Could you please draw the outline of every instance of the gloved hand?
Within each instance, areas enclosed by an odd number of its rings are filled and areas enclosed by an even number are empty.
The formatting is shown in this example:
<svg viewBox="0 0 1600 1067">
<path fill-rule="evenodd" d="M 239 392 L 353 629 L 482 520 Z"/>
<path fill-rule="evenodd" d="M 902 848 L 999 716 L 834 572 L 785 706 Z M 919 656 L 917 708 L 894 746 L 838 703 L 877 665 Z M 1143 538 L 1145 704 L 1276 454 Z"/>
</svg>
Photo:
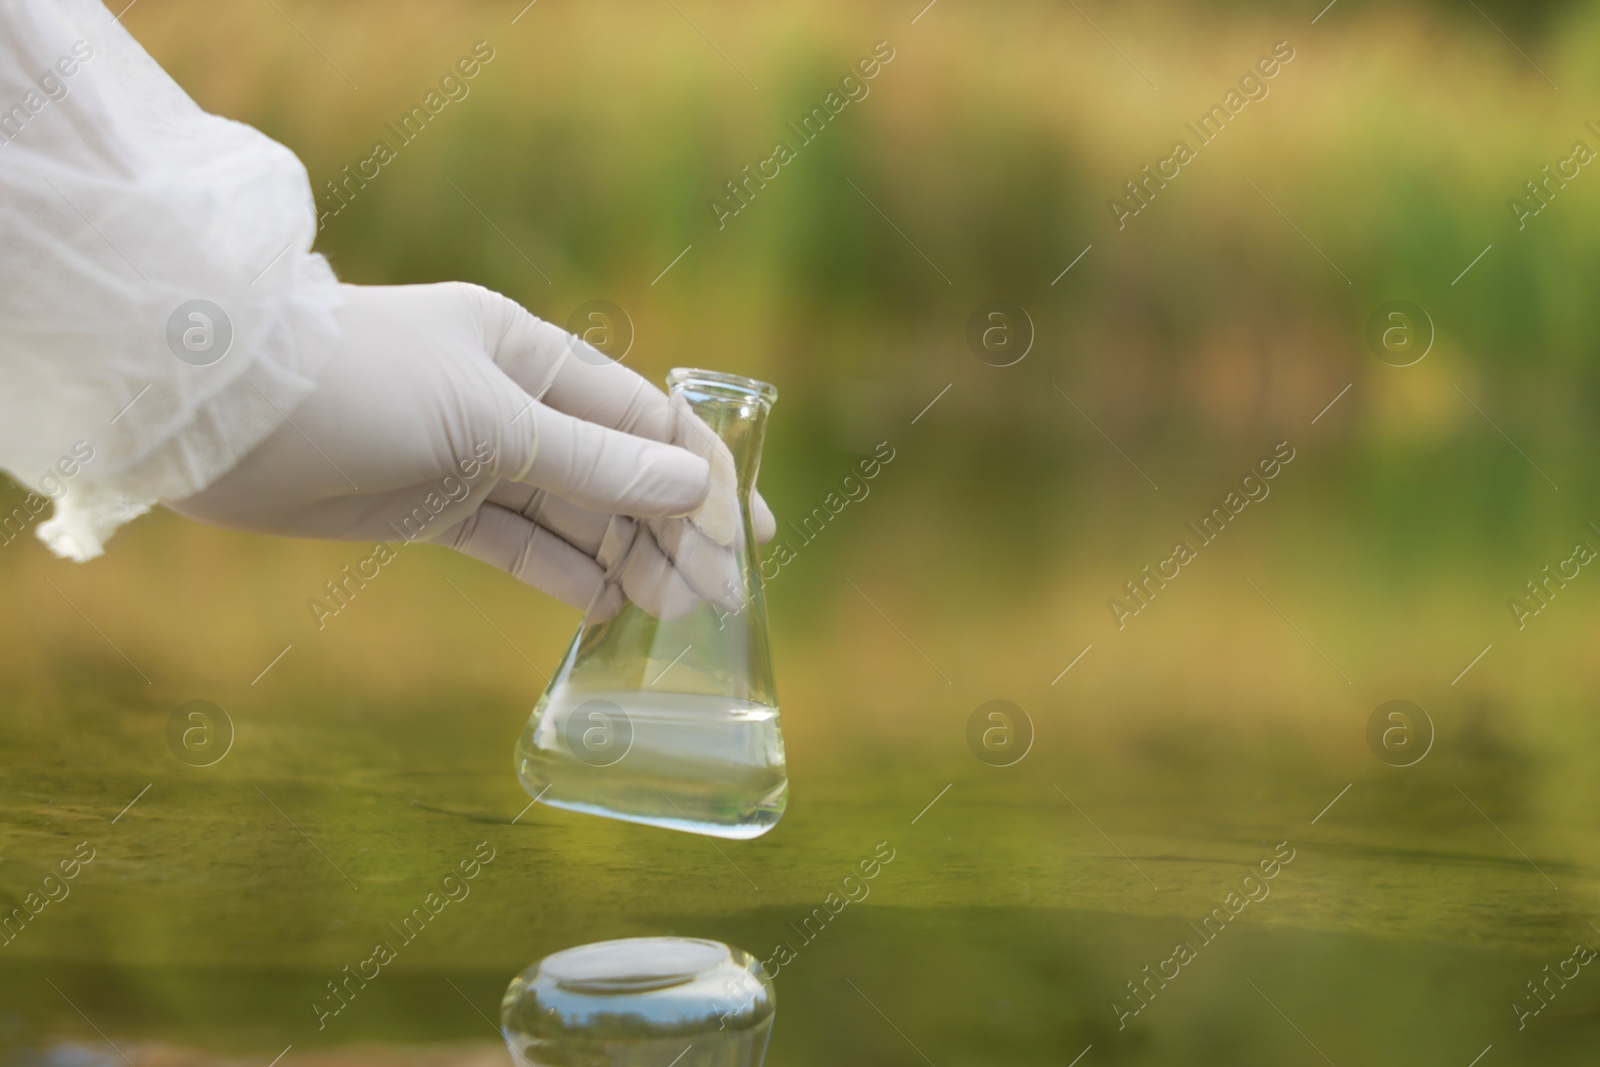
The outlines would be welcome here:
<svg viewBox="0 0 1600 1067">
<path fill-rule="evenodd" d="M 711 544 L 693 522 L 671 517 L 726 512 L 737 503 L 707 496 L 733 492 L 725 473 L 732 465 L 719 439 L 644 379 L 497 293 L 464 282 L 400 287 L 344 286 L 341 350 L 323 371 L 315 390 L 270 437 L 203 492 L 165 505 L 181 514 L 219 526 L 293 536 L 359 540 L 433 540 L 488 562 L 575 607 L 587 608 L 634 535 L 635 524 L 612 516 L 646 518 L 612 604 L 598 606 L 601 617 L 615 610 L 624 594 L 654 614 L 679 614 L 697 596 L 726 602 L 727 557 L 738 545 Z M 775 535 L 775 519 L 757 493 L 752 518 L 758 543 Z"/>
</svg>

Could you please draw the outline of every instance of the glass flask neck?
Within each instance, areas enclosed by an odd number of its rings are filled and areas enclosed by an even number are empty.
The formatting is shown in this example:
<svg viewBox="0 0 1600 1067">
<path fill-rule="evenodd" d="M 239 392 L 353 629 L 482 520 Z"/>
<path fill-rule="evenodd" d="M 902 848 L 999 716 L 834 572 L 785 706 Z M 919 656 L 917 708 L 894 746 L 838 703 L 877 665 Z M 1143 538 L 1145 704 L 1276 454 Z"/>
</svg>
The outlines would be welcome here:
<svg viewBox="0 0 1600 1067">
<path fill-rule="evenodd" d="M 667 376 L 670 396 L 682 398 L 694 413 L 721 439 L 731 452 L 738 478 L 740 499 L 745 501 L 756 483 L 768 416 L 777 396 L 777 389 L 770 384 L 746 377 L 702 369 L 674 368 Z"/>
</svg>

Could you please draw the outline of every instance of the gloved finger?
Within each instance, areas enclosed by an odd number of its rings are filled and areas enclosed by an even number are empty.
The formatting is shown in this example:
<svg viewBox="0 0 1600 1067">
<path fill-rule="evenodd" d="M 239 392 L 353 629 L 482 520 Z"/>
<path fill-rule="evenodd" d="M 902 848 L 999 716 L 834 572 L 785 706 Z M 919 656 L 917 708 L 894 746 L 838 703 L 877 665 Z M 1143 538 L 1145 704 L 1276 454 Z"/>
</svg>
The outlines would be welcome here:
<svg viewBox="0 0 1600 1067">
<path fill-rule="evenodd" d="M 758 545 L 765 545 L 775 538 L 777 527 L 776 517 L 758 491 L 752 491 L 751 502 L 752 521 L 754 537 Z"/>
<path fill-rule="evenodd" d="M 690 521 L 683 519 L 649 520 L 648 524 L 656 542 L 691 589 L 701 597 L 727 611 L 736 613 L 742 609 L 745 599 L 739 565 L 743 536 L 742 531 L 733 545 L 723 545 L 712 540 Z"/>
<path fill-rule="evenodd" d="M 487 495 L 487 499 L 521 514 L 533 521 L 552 526 L 569 542 L 592 555 L 597 550 L 609 518 L 607 514 L 578 506 L 547 491 L 517 482 L 499 480 Z M 751 511 L 757 544 L 769 543 L 776 534 L 776 520 L 763 499 L 753 495 Z M 659 541 L 662 521 L 655 522 Z"/>
<path fill-rule="evenodd" d="M 709 472 L 709 489 L 703 502 L 685 517 L 712 542 L 723 545 L 733 545 L 740 532 L 740 521 L 738 491 L 738 475 L 731 453 L 725 444 L 693 410 L 685 397 L 681 394 L 673 396 L 670 402 L 676 414 L 678 426 L 673 442 L 707 461 Z"/>
<path fill-rule="evenodd" d="M 488 494 L 489 501 L 516 512 L 533 522 L 551 528 L 572 545 L 592 557 L 597 557 L 611 518 L 609 514 L 582 507 L 542 489 L 516 482 L 502 481 Z"/>
<path fill-rule="evenodd" d="M 681 429 L 664 393 L 631 369 L 613 361 L 576 336 L 537 317 L 507 297 L 477 285 L 461 287 L 477 301 L 483 321 L 485 349 L 497 365 L 525 392 L 556 410 L 590 422 L 665 443 L 672 442 Z M 758 544 L 765 544 L 776 535 L 776 520 L 758 491 L 752 494 L 752 514 Z M 727 447 L 707 428 L 703 431 L 725 452 Z"/>
<path fill-rule="evenodd" d="M 473 514 L 438 538 L 437 542 L 488 563 L 582 611 L 595 606 L 596 595 L 606 588 L 603 572 L 595 560 L 517 513 L 487 502 Z M 621 593 L 613 591 L 612 598 L 620 608 Z"/>
<path fill-rule="evenodd" d="M 672 441 L 707 460 L 712 470 L 712 487 L 705 504 L 690 517 L 712 541 L 726 543 L 736 514 L 738 477 L 732 455 L 726 443 L 696 412 L 684 396 L 669 397 L 669 402 L 677 416 L 677 426 Z M 748 503 L 756 545 L 765 545 L 776 535 L 776 519 L 760 492 L 752 487 Z"/>
<path fill-rule="evenodd" d="M 676 414 L 679 424 L 666 444 L 619 432 L 537 405 L 532 412 L 540 439 L 534 472 L 516 480 L 540 487 L 599 511 L 641 517 L 691 514 L 712 540 L 721 541 L 730 536 L 737 525 L 736 478 L 732 457 L 724 443 L 680 400 Z M 648 488 L 660 476 L 634 457 L 661 457 L 663 465 L 686 477 L 686 461 L 701 460 L 693 469 L 697 494 L 691 502 L 674 506 L 661 502 L 651 505 L 639 502 L 624 507 L 603 497 L 577 493 L 570 479 L 557 482 L 542 481 L 536 472 L 540 462 L 557 462 L 551 444 L 560 444 L 546 434 L 546 423 L 577 435 L 575 445 L 563 453 L 563 462 L 570 462 L 570 456 L 588 456 L 590 440 L 612 441 L 620 452 L 607 463 L 596 463 L 597 489 L 609 484 Z M 770 508 L 758 492 L 752 491 L 750 501 L 756 544 L 766 544 L 776 535 L 777 522 Z M 659 485 L 663 497 L 688 488 Z"/>
<path fill-rule="evenodd" d="M 482 314 L 484 347 L 496 364 L 526 392 L 566 414 L 618 430 L 664 442 L 670 441 L 676 424 L 664 393 L 632 370 L 613 361 L 570 333 L 534 316 L 514 301 L 488 289 L 471 287 Z"/>
<path fill-rule="evenodd" d="M 504 481 L 490 493 L 490 501 L 500 508 L 519 515 L 543 531 L 593 560 L 614 587 L 620 587 L 621 594 L 657 618 L 678 618 L 688 613 L 700 599 L 678 569 L 649 534 L 636 535 L 630 519 L 613 522 L 613 516 L 582 507 L 543 490 Z M 630 551 L 633 557 L 622 567 L 622 555 Z M 681 520 L 656 520 L 673 523 Z"/>
<path fill-rule="evenodd" d="M 702 599 L 659 546 L 647 524 L 616 515 L 610 522 L 597 560 L 625 596 L 654 617 L 666 620 L 681 618 L 689 613 Z"/>
<path fill-rule="evenodd" d="M 682 519 L 653 519 L 646 523 L 652 536 L 643 539 L 632 551 L 646 554 L 651 563 L 623 574 L 625 595 L 658 617 L 680 617 L 693 603 L 679 607 L 685 589 L 730 611 L 738 611 L 743 601 L 737 552 L 732 548 L 715 544 Z M 563 540 L 592 557 L 605 559 L 604 540 L 612 527 L 611 516 L 582 507 L 543 490 L 511 482 L 502 482 L 491 491 L 488 500 L 518 513 L 560 536 Z M 624 549 L 612 548 L 613 557 Z"/>
<path fill-rule="evenodd" d="M 704 503 L 682 520 L 650 523 L 661 545 L 695 589 L 707 599 L 732 611 L 741 610 L 745 602 L 738 562 L 744 547 L 745 532 L 738 499 L 739 477 L 729 449 L 692 408 L 685 396 L 677 394 L 670 399 L 678 418 L 677 443 L 708 461 L 711 485 Z"/>
<path fill-rule="evenodd" d="M 708 464 L 686 450 L 575 418 L 530 400 L 511 380 L 490 368 L 502 384 L 495 402 L 475 413 L 488 424 L 479 429 L 503 443 L 489 464 L 490 473 L 541 488 L 598 511 L 646 517 L 686 514 L 701 505 L 709 488 Z"/>
</svg>

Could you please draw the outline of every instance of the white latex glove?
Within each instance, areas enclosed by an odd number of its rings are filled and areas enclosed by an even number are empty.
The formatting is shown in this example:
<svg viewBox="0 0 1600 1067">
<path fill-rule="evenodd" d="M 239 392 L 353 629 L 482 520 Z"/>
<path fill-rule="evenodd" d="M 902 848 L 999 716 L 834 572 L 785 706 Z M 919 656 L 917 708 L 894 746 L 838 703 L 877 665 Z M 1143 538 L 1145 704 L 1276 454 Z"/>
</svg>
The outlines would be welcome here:
<svg viewBox="0 0 1600 1067">
<path fill-rule="evenodd" d="M 571 605 L 610 615 L 626 596 L 656 614 L 678 614 L 699 597 L 727 602 L 728 557 L 738 546 L 711 520 L 712 540 L 692 520 L 726 513 L 738 503 L 707 495 L 729 493 L 726 450 L 704 425 L 681 415 L 649 382 L 497 293 L 464 282 L 402 287 L 344 286 L 341 348 L 318 378 L 317 388 L 270 437 L 202 493 L 165 504 L 177 513 L 220 526 L 292 536 L 356 540 L 433 540 L 488 562 Z M 625 572 L 615 576 L 608 603 L 591 604 L 633 536 L 635 524 L 612 516 L 648 518 Z M 757 493 L 752 520 L 759 543 L 775 535 L 775 519 Z M 691 449 L 669 443 L 699 441 Z"/>
</svg>

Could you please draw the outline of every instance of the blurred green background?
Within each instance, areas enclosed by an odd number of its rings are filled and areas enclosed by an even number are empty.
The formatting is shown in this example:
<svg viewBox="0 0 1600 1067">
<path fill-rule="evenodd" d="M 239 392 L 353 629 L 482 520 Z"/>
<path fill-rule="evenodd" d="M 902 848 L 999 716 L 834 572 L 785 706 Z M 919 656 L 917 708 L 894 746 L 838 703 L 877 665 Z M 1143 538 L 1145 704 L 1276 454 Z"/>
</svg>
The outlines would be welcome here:
<svg viewBox="0 0 1600 1067">
<path fill-rule="evenodd" d="M 876 893 L 785 985 L 772 1063 L 922 1062 L 840 978 L 849 975 L 938 1063 L 1066 1063 L 1088 1043 L 1101 1063 L 1322 1062 L 1241 980 L 1249 977 L 1337 1063 L 1466 1062 L 1488 1043 L 1517 1062 L 1582 1062 L 1600 1010 L 1600 980 L 1587 976 L 1525 1032 L 1506 1005 L 1580 938 L 1594 938 L 1596 597 L 1586 568 L 1520 629 L 1508 602 L 1582 541 L 1597 547 L 1599 178 L 1584 167 L 1521 229 L 1508 203 L 1600 126 L 1600 7 L 1573 3 L 887 3 L 261 2 L 215 5 L 142 0 L 122 20 L 203 107 L 257 126 L 301 154 L 320 198 L 480 40 L 495 58 L 323 228 L 317 246 L 354 283 L 475 280 L 560 323 L 591 299 L 621 305 L 637 330 L 627 363 L 656 381 L 679 364 L 743 372 L 779 387 L 760 484 L 782 522 L 810 513 L 883 441 L 896 458 L 810 543 L 784 524 L 796 557 L 768 587 L 794 795 L 784 825 L 734 856 L 762 888 L 753 893 L 703 841 L 536 810 L 522 819 L 510 747 L 577 621 L 575 612 L 443 549 L 410 548 L 320 632 L 306 601 L 371 546 L 246 537 L 155 513 L 120 532 L 106 557 L 82 567 L 54 560 L 29 536 L 0 548 L 9 611 L 0 619 L 6 819 L 0 888 L 17 897 L 85 837 L 103 850 L 73 897 L 0 955 L 16 1043 L 91 1032 L 37 977 L 47 973 L 115 1037 L 273 1053 L 285 1043 L 483 1041 L 503 982 L 543 953 L 586 939 L 667 931 L 725 937 L 761 954 L 879 839 L 903 848 Z M 334 1036 L 303 1034 L 306 1001 L 444 869 L 486 837 L 508 855 L 466 914 Z M 1259 917 L 1131 1037 L 1106 1004 L 1278 840 L 1303 849 Z M 1106 606 L 1285 440 L 1295 460 L 1126 627 Z M 894 60 L 723 229 L 709 205 L 882 40 Z M 1123 229 L 1107 206 L 1280 41 L 1294 57 Z M 237 751 L 207 771 L 174 761 L 163 736 L 172 707 L 198 697 L 222 704 L 238 727 Z M 1367 718 L 1387 699 L 1417 701 L 1438 731 L 1425 761 L 1395 769 L 1367 748 Z M 966 749 L 967 717 L 996 697 L 1023 707 L 1037 736 L 1022 763 L 994 769 Z M 1036 336 L 1025 359 L 996 368 L 968 345 L 969 319 L 992 299 L 1025 308 Z M 1368 318 L 1394 299 L 1422 307 L 1435 337 L 1420 363 L 1392 367 L 1367 344 Z M 256 793 L 255 783 L 362 886 L 354 893 Z M 114 827 L 108 820 L 148 782 L 152 791 Z"/>
</svg>

